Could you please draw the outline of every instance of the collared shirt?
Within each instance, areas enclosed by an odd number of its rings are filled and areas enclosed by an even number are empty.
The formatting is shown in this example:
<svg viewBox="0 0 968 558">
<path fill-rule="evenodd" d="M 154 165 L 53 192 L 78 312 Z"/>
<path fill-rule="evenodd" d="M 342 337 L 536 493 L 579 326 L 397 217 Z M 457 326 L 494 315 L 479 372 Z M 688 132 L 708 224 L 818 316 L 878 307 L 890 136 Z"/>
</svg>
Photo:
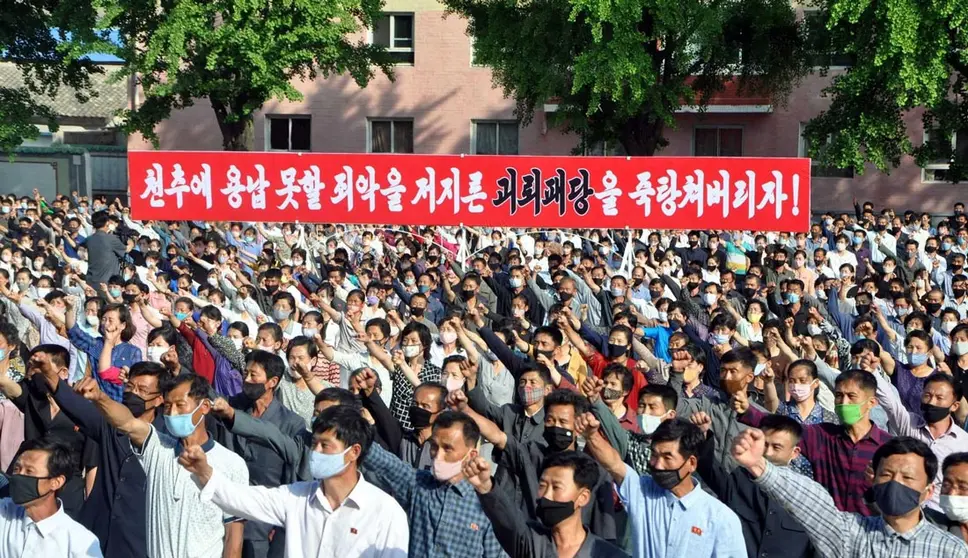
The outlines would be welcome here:
<svg viewBox="0 0 968 558">
<path fill-rule="evenodd" d="M 10 498 L 0 499 L 0 556 L 7 558 L 80 558 L 84 557 L 99 558 L 103 556 L 96 536 L 66 514 L 59 500 L 57 513 L 36 523 L 27 516 L 23 507 L 14 503 Z"/>
<path fill-rule="evenodd" d="M 96 535 L 106 556 L 121 556 L 133 558 L 144 558 L 148 555 L 145 540 L 146 511 L 145 504 L 146 475 L 138 459 L 133 452 L 127 436 L 109 425 L 93 404 L 74 392 L 67 383 L 62 380 L 53 396 L 62 411 L 76 423 L 83 433 L 96 442 L 99 453 L 98 469 L 93 488 L 83 507 L 79 521 Z M 156 428 L 163 421 L 159 414 L 155 421 Z"/>
<path fill-rule="evenodd" d="M 527 556 L 533 558 L 557 558 L 559 554 L 551 531 L 539 523 L 528 519 L 519 508 L 514 507 L 503 491 L 496 487 L 487 493 L 479 495 L 482 507 L 492 522 L 496 536 L 504 549 L 510 556 Z M 579 558 L 623 558 L 627 556 L 620 548 L 591 533 L 585 528 L 585 538 L 574 557 Z"/>
<path fill-rule="evenodd" d="M 70 369 L 70 378 L 78 377 L 78 374 L 84 376 L 84 369 L 78 369 L 79 365 L 78 352 L 77 348 L 66 338 L 60 335 L 56 327 L 42 315 L 40 311 L 32 305 L 21 302 L 18 306 L 21 313 L 39 332 L 39 342 L 42 344 L 54 344 L 68 349 L 71 362 Z"/>
<path fill-rule="evenodd" d="M 894 388 L 882 374 L 874 374 L 877 381 L 877 398 L 879 405 L 885 409 L 888 417 L 888 428 L 891 433 L 898 436 L 908 436 L 913 437 L 926 443 L 937 457 L 939 463 L 943 463 L 946 457 L 953 453 L 968 451 L 968 432 L 956 425 L 954 420 L 949 417 L 949 427 L 940 437 L 935 438 L 922 417 L 918 414 L 909 412 L 904 406 L 897 392 Z M 934 490 L 931 498 L 927 503 L 928 507 L 941 511 L 939 500 L 942 478 L 942 473 L 940 466 L 934 481 Z"/>
<path fill-rule="evenodd" d="M 152 427 L 141 449 L 132 447 L 133 452 L 138 456 L 147 476 L 145 505 L 148 512 L 146 532 L 148 556 L 152 558 L 221 558 L 223 550 L 224 525 L 237 519 L 226 515 L 213 503 L 200 501 L 200 490 L 192 479 L 192 475 L 177 462 L 181 449 L 180 441 Z M 248 485 L 248 471 L 242 458 L 215 442 L 209 434 L 209 440 L 202 445 L 210 465 L 231 480 L 240 484 Z"/>
<path fill-rule="evenodd" d="M 701 489 L 697 481 L 693 490 L 680 499 L 671 492 L 657 485 L 650 476 L 641 476 L 627 464 L 625 477 L 619 489 L 619 496 L 628 513 L 633 543 L 633 556 L 655 558 L 702 558 L 706 557 L 747 558 L 747 552 L 741 524 L 735 513 L 724 504 Z"/>
<path fill-rule="evenodd" d="M 409 556 L 425 558 L 488 558 L 505 556 L 495 537 L 490 521 L 484 513 L 476 493 L 470 483 L 464 480 L 454 484 L 438 482 L 429 471 L 417 471 L 378 445 L 372 444 L 364 460 L 365 467 L 387 482 L 394 490 L 394 496 L 407 513 L 411 523 Z"/>
<path fill-rule="evenodd" d="M 823 487 L 793 472 L 767 463 L 765 471 L 760 477 L 753 480 L 771 497 L 777 500 L 806 530 L 820 555 L 842 558 L 925 558 L 929 557 L 968 558 L 968 548 L 963 541 L 928 523 L 924 518 L 912 529 L 905 533 L 896 533 L 881 516 L 865 517 L 839 510 Z"/>
<path fill-rule="evenodd" d="M 227 514 L 267 524 L 282 526 L 285 530 L 285 556 L 289 558 L 343 558 L 366 557 L 403 558 L 407 556 L 409 529 L 406 513 L 393 498 L 368 482 L 361 475 L 356 485 L 343 502 L 334 510 L 324 493 L 321 481 L 306 481 L 272 488 L 239 484 L 228 479 L 216 469 L 200 495 L 202 502 L 212 501 Z"/>
<path fill-rule="evenodd" d="M 392 373 L 393 396 L 389 405 L 394 417 L 400 422 L 402 428 L 408 431 L 413 429 L 409 419 L 409 407 L 413 405 L 415 388 L 413 384 L 399 367 L 395 367 Z M 428 360 L 423 363 L 417 374 L 420 383 L 441 381 L 441 369 Z"/>
<path fill-rule="evenodd" d="M 799 444 L 803 455 L 809 460 L 813 468 L 815 480 L 828 490 L 838 509 L 858 513 L 866 516 L 872 513 L 864 499 L 864 492 L 871 486 L 864 472 L 870 463 L 876 450 L 891 438 L 889 434 L 872 424 L 869 432 L 860 440 L 855 443 L 849 436 L 844 426 L 837 424 L 823 423 L 804 426 L 804 433 Z M 757 428 L 762 420 L 767 415 L 751 406 L 747 412 L 739 417 L 740 422 Z"/>
</svg>

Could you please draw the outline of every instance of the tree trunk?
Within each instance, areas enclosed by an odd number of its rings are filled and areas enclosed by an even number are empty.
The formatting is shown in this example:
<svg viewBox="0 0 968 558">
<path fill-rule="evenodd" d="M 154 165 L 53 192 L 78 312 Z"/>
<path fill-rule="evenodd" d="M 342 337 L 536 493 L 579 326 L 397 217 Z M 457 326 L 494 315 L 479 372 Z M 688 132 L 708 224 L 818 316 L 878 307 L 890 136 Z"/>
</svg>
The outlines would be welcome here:
<svg viewBox="0 0 968 558">
<path fill-rule="evenodd" d="M 659 148 L 663 147 L 666 142 L 663 136 L 664 122 L 652 114 L 640 114 L 626 121 L 623 126 L 618 138 L 625 149 L 627 154 L 631 156 L 653 156 Z"/>
<path fill-rule="evenodd" d="M 212 99 L 211 103 L 223 138 L 223 150 L 228 151 L 247 151 L 251 150 L 254 134 L 252 114 L 243 115 L 233 114 L 234 121 L 229 121 L 230 113 L 225 103 Z"/>
</svg>

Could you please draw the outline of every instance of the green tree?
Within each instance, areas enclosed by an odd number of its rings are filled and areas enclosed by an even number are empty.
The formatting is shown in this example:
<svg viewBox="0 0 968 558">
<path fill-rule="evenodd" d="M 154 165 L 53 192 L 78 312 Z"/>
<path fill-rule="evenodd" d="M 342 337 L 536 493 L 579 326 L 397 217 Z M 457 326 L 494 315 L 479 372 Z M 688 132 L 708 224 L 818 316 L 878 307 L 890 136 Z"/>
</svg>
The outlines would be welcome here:
<svg viewBox="0 0 968 558">
<path fill-rule="evenodd" d="M 361 87 L 368 83 L 377 68 L 390 75 L 390 62 L 383 48 L 352 37 L 364 26 L 370 28 L 382 9 L 382 0 L 351 0 L 340 2 L 313 0 L 93 0 L 103 15 L 98 27 L 118 29 L 122 45 L 83 45 L 78 48 L 104 50 L 127 62 L 118 77 L 136 76 L 145 96 L 143 104 L 123 114 L 128 131 L 137 131 L 156 143 L 155 125 L 168 118 L 173 110 L 191 106 L 199 99 L 208 99 L 216 115 L 225 150 L 248 150 L 251 144 L 254 112 L 270 99 L 297 101 L 303 97 L 291 82 L 296 79 L 309 80 L 348 72 Z"/>
<path fill-rule="evenodd" d="M 831 99 L 830 107 L 807 125 L 804 131 L 812 147 L 810 155 L 825 165 L 862 171 L 868 162 L 885 173 L 899 165 L 904 155 L 913 155 L 921 166 L 939 160 L 952 162 L 946 178 L 953 181 L 964 180 L 968 166 L 968 103 L 965 80 L 968 76 L 968 4 L 963 0 L 939 0 L 931 2 L 860 0 L 818 0 L 821 24 L 815 35 L 832 48 L 850 54 L 854 60 L 850 71 L 835 76 L 825 92 Z M 931 139 L 920 145 L 919 138 L 912 143 L 906 118 L 911 112 L 923 108 L 923 124 Z M 961 131 L 958 149 L 952 147 L 952 135 Z"/>
<path fill-rule="evenodd" d="M 667 144 L 664 131 L 675 125 L 675 111 L 684 104 L 702 107 L 731 79 L 738 78 L 742 91 L 769 96 L 774 103 L 782 105 L 794 85 L 807 73 L 804 33 L 789 0 L 653 0 L 628 4 L 606 0 L 539 0 L 519 2 L 504 0 L 443 0 L 449 11 L 468 19 L 468 33 L 474 37 L 477 60 L 492 69 L 495 83 L 516 100 L 517 114 L 526 124 L 534 115 L 535 107 L 557 98 L 557 117 L 566 130 L 578 133 L 586 144 L 603 140 L 619 141 L 629 155 L 652 155 Z"/>
<path fill-rule="evenodd" d="M 61 86 L 72 87 L 79 101 L 83 102 L 96 93 L 90 90 L 90 75 L 101 70 L 86 57 L 70 53 L 64 42 L 72 30 L 93 28 L 95 16 L 90 3 L 84 0 L 31 0 L 19 2 L 4 2 L 0 19 L 0 58 L 16 64 L 22 75 L 22 84 L 0 83 L 0 151 L 11 151 L 27 139 L 35 138 L 39 133 L 36 123 L 43 122 L 54 132 L 57 128 L 56 115 L 46 103 L 44 97 L 53 97 Z"/>
</svg>

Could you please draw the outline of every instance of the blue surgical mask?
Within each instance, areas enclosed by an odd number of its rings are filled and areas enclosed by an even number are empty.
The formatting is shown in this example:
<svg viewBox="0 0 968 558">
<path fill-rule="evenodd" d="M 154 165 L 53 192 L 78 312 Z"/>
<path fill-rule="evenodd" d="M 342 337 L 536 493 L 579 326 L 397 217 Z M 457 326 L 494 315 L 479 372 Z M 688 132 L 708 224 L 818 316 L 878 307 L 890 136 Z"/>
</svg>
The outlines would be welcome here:
<svg viewBox="0 0 968 558">
<path fill-rule="evenodd" d="M 788 303 L 793 304 L 800 302 L 800 298 L 799 294 L 793 293 L 785 293 L 784 296 L 785 299 Z"/>
<path fill-rule="evenodd" d="M 2 361 L 6 358 L 7 354 L 7 353 L 6 349 L 0 349 L 0 361 Z"/>
<path fill-rule="evenodd" d="M 948 251 L 952 249 L 952 243 L 950 242 L 943 242 L 942 245 L 942 250 L 944 251 Z"/>
<path fill-rule="evenodd" d="M 710 340 L 713 344 L 718 345 L 724 344 L 728 342 L 730 338 L 730 336 L 726 334 L 720 334 L 714 333 L 710 335 Z"/>
<path fill-rule="evenodd" d="M 910 365 L 914 366 L 918 366 L 922 365 L 926 363 L 928 359 L 928 355 L 926 354 L 907 352 L 907 359 Z"/>
<path fill-rule="evenodd" d="M 175 316 L 179 321 L 183 321 L 186 319 L 190 316 L 190 313 L 182 312 L 177 312 L 176 311 Z"/>
<path fill-rule="evenodd" d="M 195 409 L 189 413 L 177 415 L 164 415 L 164 422 L 169 434 L 177 438 L 182 439 L 191 435 L 195 430 L 197 424 L 192 421 L 193 414 L 201 407 L 201 402 Z"/>
<path fill-rule="evenodd" d="M 310 468 L 311 474 L 314 479 L 321 480 L 327 479 L 339 474 L 349 465 L 343 461 L 343 456 L 352 448 L 348 448 L 342 452 L 337 454 L 327 454 L 314 451 L 310 452 Z"/>
</svg>

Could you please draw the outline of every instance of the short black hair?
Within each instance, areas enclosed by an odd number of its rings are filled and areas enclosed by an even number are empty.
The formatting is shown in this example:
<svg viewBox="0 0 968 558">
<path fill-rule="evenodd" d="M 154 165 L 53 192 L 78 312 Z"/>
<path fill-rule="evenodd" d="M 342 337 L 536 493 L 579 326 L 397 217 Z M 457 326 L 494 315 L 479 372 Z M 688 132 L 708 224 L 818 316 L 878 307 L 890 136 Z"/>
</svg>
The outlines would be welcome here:
<svg viewBox="0 0 968 558">
<path fill-rule="evenodd" d="M 955 401 L 961 401 L 963 394 L 961 384 L 961 382 L 957 381 L 951 376 L 942 372 L 935 372 L 928 376 L 924 381 L 923 385 L 925 389 L 930 383 L 944 383 L 951 387 L 954 395 Z"/>
<path fill-rule="evenodd" d="M 71 364 L 70 355 L 68 349 L 62 346 L 54 344 L 43 344 L 35 347 L 30 353 L 31 356 L 37 353 L 42 353 L 47 354 L 50 360 L 54 365 L 62 367 L 69 368 Z"/>
<path fill-rule="evenodd" d="M 944 460 L 942 467 L 942 471 L 946 471 L 950 467 L 962 464 L 968 464 L 968 452 L 957 452 L 947 455 Z"/>
<path fill-rule="evenodd" d="M 841 373 L 835 380 L 835 387 L 849 381 L 855 383 L 865 391 L 871 393 L 876 393 L 877 387 L 876 380 L 872 373 L 861 369 L 850 369 Z"/>
<path fill-rule="evenodd" d="M 419 322 L 410 321 L 400 333 L 400 338 L 401 340 L 411 333 L 416 333 L 423 347 L 424 358 L 429 360 L 432 342 L 433 342 L 430 330 L 427 326 Z"/>
<path fill-rule="evenodd" d="M 337 440 L 343 442 L 346 448 L 359 444 L 361 448 L 361 456 L 365 456 L 374 438 L 372 427 L 357 409 L 337 404 L 322 411 L 313 423 L 313 434 L 321 434 L 330 430 L 334 430 L 334 434 Z"/>
<path fill-rule="evenodd" d="M 48 457 L 47 461 L 48 477 L 65 476 L 65 482 L 70 479 L 75 468 L 76 456 L 71 447 L 64 443 L 61 439 L 49 435 L 36 439 L 30 439 L 23 442 L 19 449 L 18 457 L 27 451 L 44 451 Z"/>
<path fill-rule="evenodd" d="M 534 339 L 540 334 L 548 335 L 552 340 L 555 346 L 560 346 L 563 342 L 563 334 L 556 326 L 541 326 L 536 329 L 531 338 Z"/>
<path fill-rule="evenodd" d="M 598 463 L 588 455 L 578 451 L 564 451 L 549 454 L 543 461 L 538 475 L 539 479 L 542 473 L 546 470 L 553 467 L 561 467 L 571 469 L 574 476 L 574 481 L 577 486 L 591 490 L 596 486 L 600 476 L 600 469 Z"/>
<path fill-rule="evenodd" d="M 167 368 L 160 364 L 146 361 L 141 361 L 132 365 L 127 376 L 129 381 L 135 378 L 143 376 L 151 376 L 157 379 L 159 388 L 165 384 L 170 378 L 170 374 Z"/>
<path fill-rule="evenodd" d="M 178 335 L 175 329 L 170 324 L 166 323 L 159 327 L 150 330 L 147 336 L 146 344 L 149 344 L 159 337 L 163 339 L 169 346 L 177 346 L 178 340 Z"/>
<path fill-rule="evenodd" d="M 462 433 L 465 444 L 470 447 L 475 447 L 480 439 L 481 433 L 475 421 L 469 416 L 462 412 L 450 410 L 446 410 L 439 414 L 433 425 L 433 431 L 449 428 L 457 424 L 461 425 Z"/>
<path fill-rule="evenodd" d="M 873 459 L 872 464 L 875 474 L 881 461 L 892 455 L 915 454 L 920 456 L 923 460 L 928 484 L 932 484 L 936 476 L 939 467 L 938 458 L 927 444 L 917 439 L 907 436 L 899 436 L 890 439 L 876 450 Z"/>
<path fill-rule="evenodd" d="M 773 414 L 771 415 L 766 415 L 761 422 L 760 429 L 765 432 L 772 431 L 781 431 L 790 434 L 793 440 L 794 445 L 798 444 L 803 434 L 803 428 L 801 424 L 792 418 L 782 415 Z"/>
<path fill-rule="evenodd" d="M 289 342 L 286 351 L 287 358 L 289 358 L 293 349 L 302 346 L 306 348 L 309 359 L 317 358 L 319 353 L 318 347 L 315 345 L 314 341 L 305 336 L 300 335 L 292 338 Z"/>
<path fill-rule="evenodd" d="M 166 396 L 172 391 L 178 387 L 190 382 L 188 396 L 197 402 L 212 398 L 212 386 L 205 377 L 192 373 L 184 373 L 177 376 L 171 376 L 162 386 L 162 393 Z"/>
<path fill-rule="evenodd" d="M 553 406 L 572 406 L 576 417 L 588 411 L 590 407 L 588 399 L 576 392 L 569 389 L 556 389 L 545 397 L 544 402 L 544 408 L 546 412 Z"/>
<path fill-rule="evenodd" d="M 258 331 L 269 331 L 274 341 L 275 342 L 282 342 L 284 339 L 282 328 L 275 322 L 268 322 L 259 326 Z"/>
<path fill-rule="evenodd" d="M 350 407 L 358 411 L 363 407 L 360 401 L 352 392 L 344 388 L 331 387 L 322 390 L 316 396 L 314 402 L 314 406 L 322 402 L 334 402 L 338 405 Z"/>
<path fill-rule="evenodd" d="M 368 329 L 371 327 L 377 327 L 382 333 L 384 338 L 389 338 L 391 335 L 391 328 L 389 323 L 386 319 L 380 318 L 372 318 L 366 322 L 364 329 Z"/>
<path fill-rule="evenodd" d="M 752 350 L 746 347 L 737 347 L 725 353 L 721 358 L 720 363 L 722 365 L 730 363 L 738 362 L 751 371 L 755 369 L 757 362 L 756 357 Z"/>
<path fill-rule="evenodd" d="M 608 364 L 603 370 L 600 377 L 604 380 L 611 375 L 615 375 L 619 378 L 623 392 L 629 392 L 632 390 L 634 383 L 632 373 L 625 365 L 617 362 L 613 362 Z"/>
<path fill-rule="evenodd" d="M 657 384 L 648 384 L 639 391 L 639 401 L 641 402 L 643 396 L 647 395 L 660 397 L 667 411 L 676 410 L 679 397 L 675 389 L 667 385 Z"/>
<path fill-rule="evenodd" d="M 262 350 L 257 349 L 250 352 L 245 358 L 245 362 L 246 366 L 253 363 L 260 365 L 264 369 L 267 381 L 273 378 L 280 378 L 285 373 L 286 367 L 285 362 L 278 355 Z"/>
<path fill-rule="evenodd" d="M 676 441 L 679 445 L 679 452 L 685 459 L 698 454 L 699 449 L 705 438 L 700 428 L 692 423 L 682 419 L 677 418 L 672 420 L 663 421 L 654 432 L 652 436 L 652 446 L 654 447 L 656 443 Z"/>
<path fill-rule="evenodd" d="M 817 364 L 813 361 L 808 359 L 800 359 L 791 363 L 787 368 L 788 372 L 791 371 L 795 368 L 801 368 L 806 370 L 811 379 L 818 379 L 819 376 Z"/>
<path fill-rule="evenodd" d="M 414 403 L 416 400 L 416 395 L 418 391 L 425 390 L 434 390 L 438 392 L 438 399 L 440 408 L 446 408 L 446 400 L 448 393 L 446 386 L 437 382 L 424 382 L 414 388 L 413 397 Z"/>
</svg>

